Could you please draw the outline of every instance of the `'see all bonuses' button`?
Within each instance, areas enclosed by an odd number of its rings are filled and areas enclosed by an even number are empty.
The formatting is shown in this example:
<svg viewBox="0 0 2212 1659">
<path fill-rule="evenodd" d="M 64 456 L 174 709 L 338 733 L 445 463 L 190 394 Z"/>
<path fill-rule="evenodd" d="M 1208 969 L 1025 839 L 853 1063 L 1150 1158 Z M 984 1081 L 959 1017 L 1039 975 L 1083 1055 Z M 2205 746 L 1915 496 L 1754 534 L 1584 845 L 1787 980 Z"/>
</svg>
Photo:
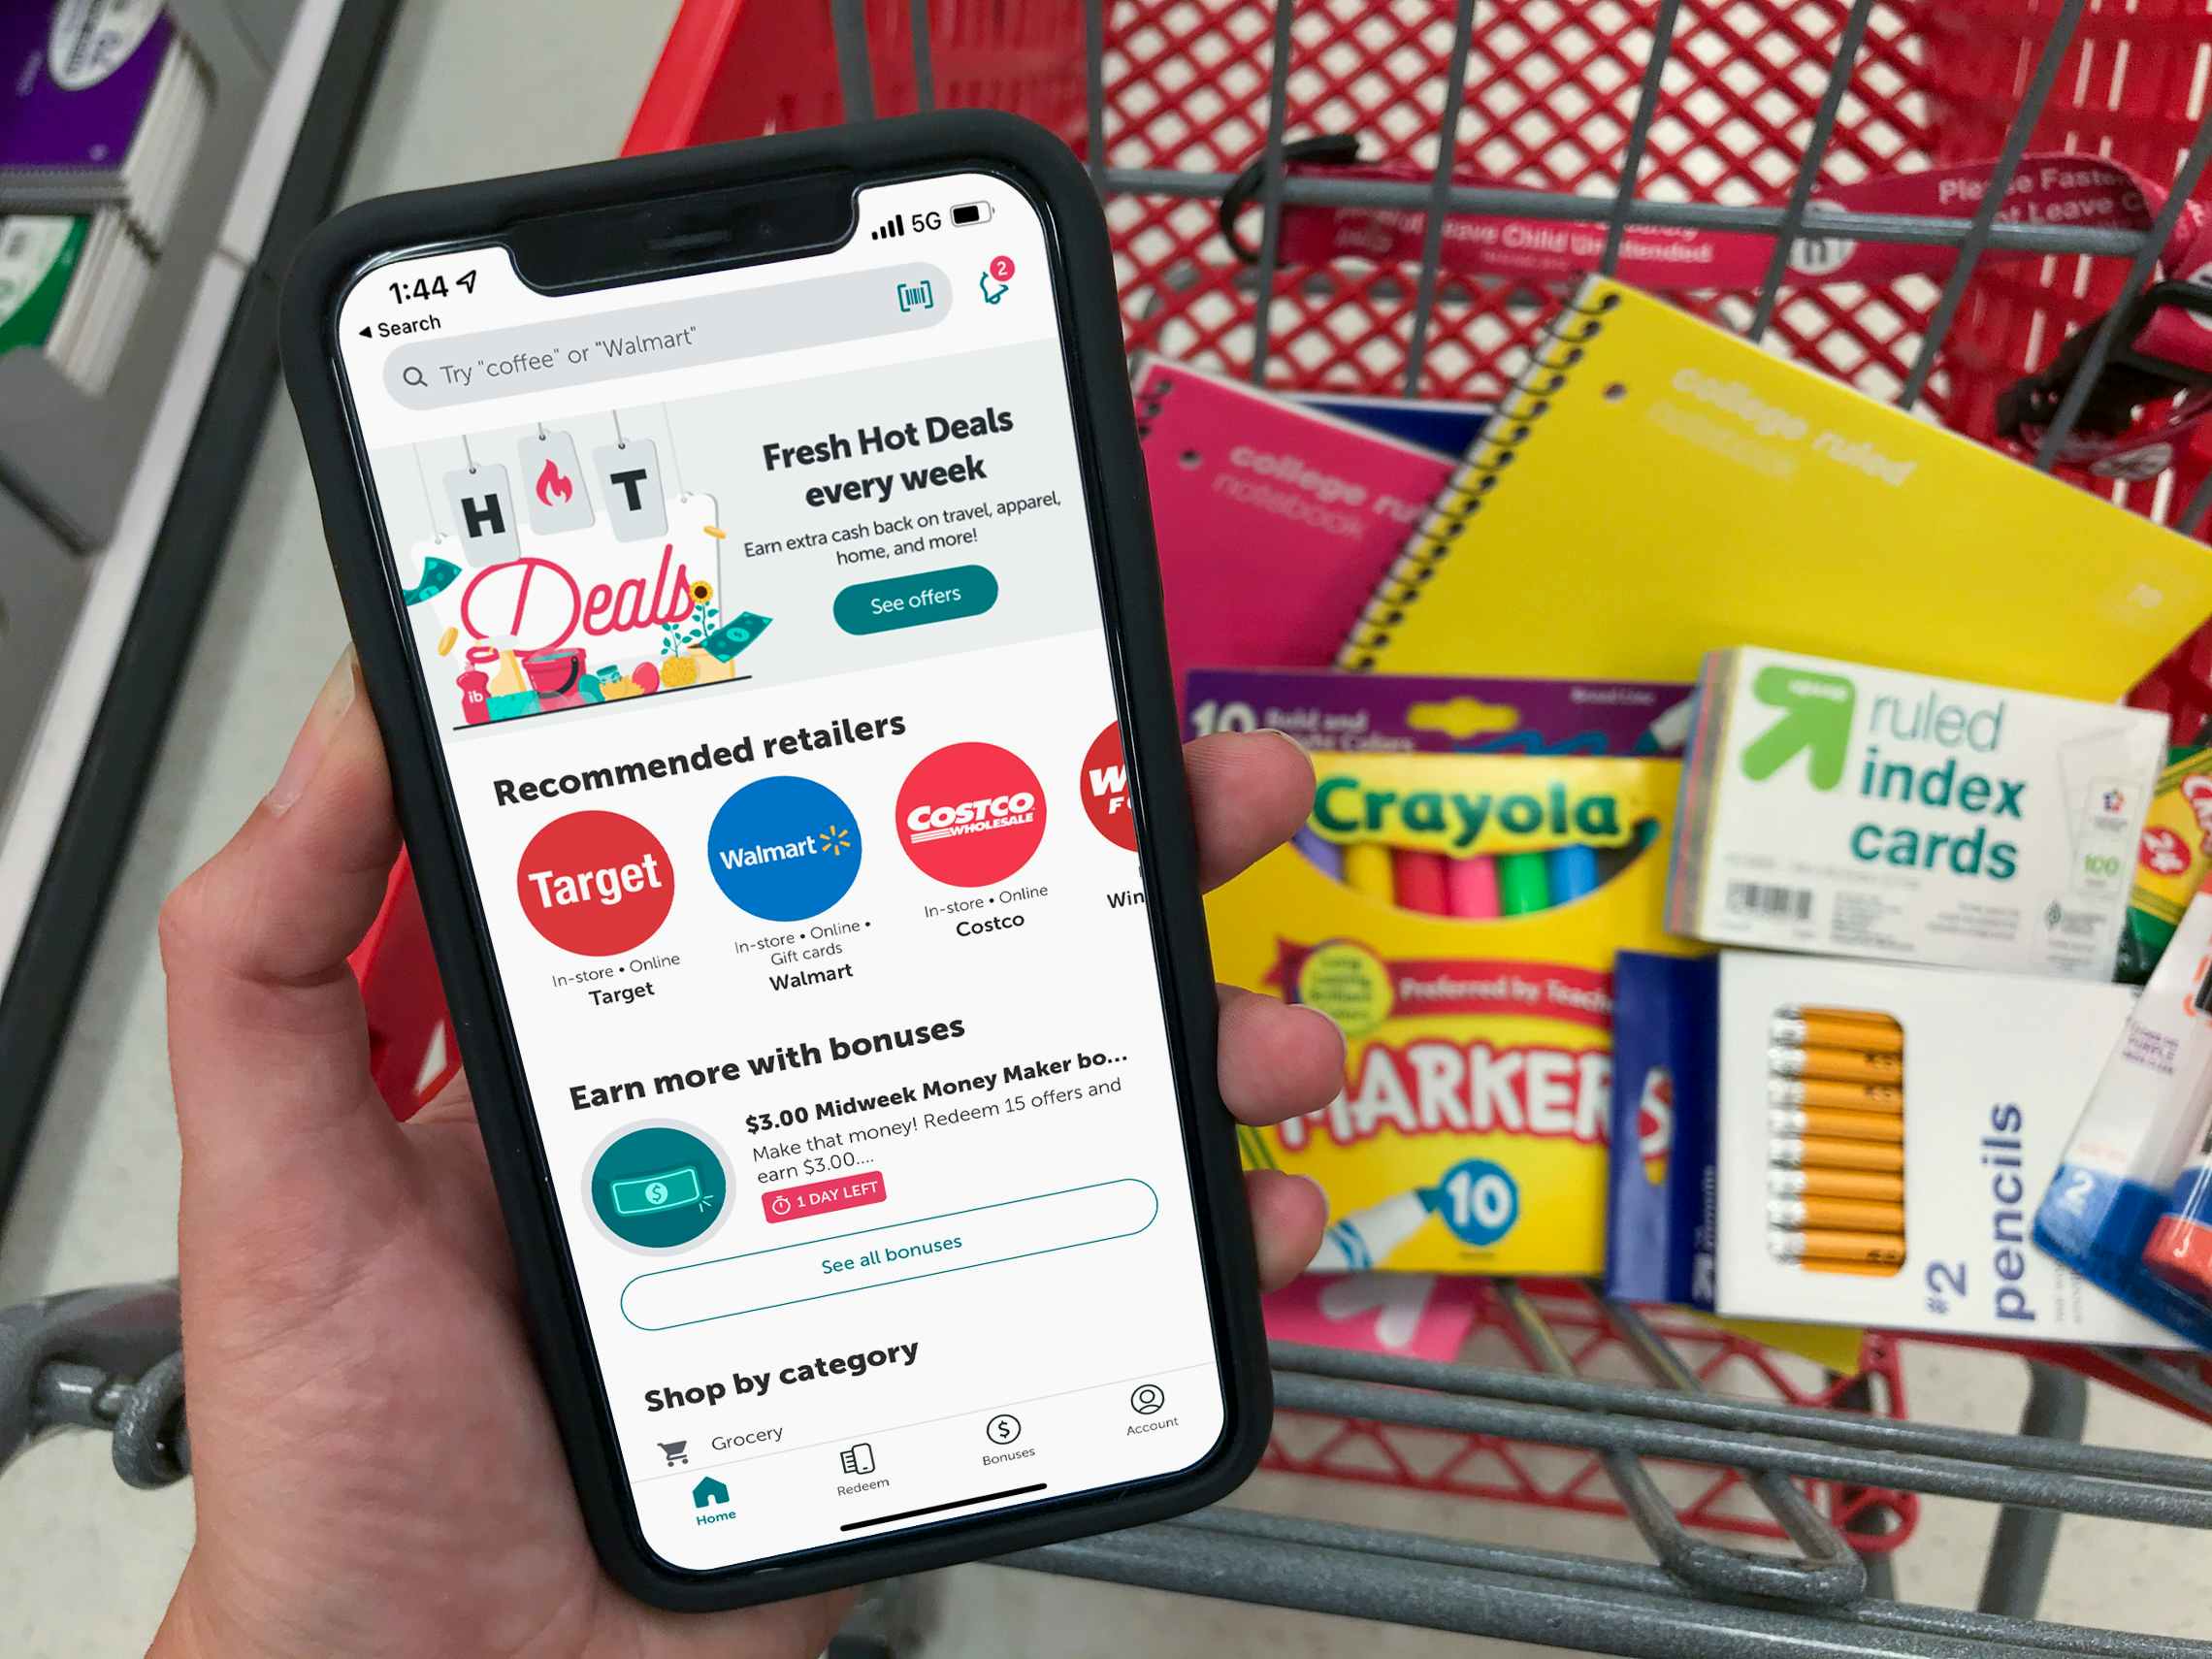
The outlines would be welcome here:
<svg viewBox="0 0 2212 1659">
<path fill-rule="evenodd" d="M 885 1202 L 886 1192 L 883 1176 L 876 1171 L 773 1189 L 761 1194 L 764 1215 L 769 1223 L 797 1220 L 810 1216 Z"/>
<path fill-rule="evenodd" d="M 833 616 L 847 634 L 865 634 L 982 614 L 992 608 L 999 594 L 995 576 L 984 567 L 970 565 L 926 573 L 912 573 L 847 586 L 833 599 Z"/>
</svg>

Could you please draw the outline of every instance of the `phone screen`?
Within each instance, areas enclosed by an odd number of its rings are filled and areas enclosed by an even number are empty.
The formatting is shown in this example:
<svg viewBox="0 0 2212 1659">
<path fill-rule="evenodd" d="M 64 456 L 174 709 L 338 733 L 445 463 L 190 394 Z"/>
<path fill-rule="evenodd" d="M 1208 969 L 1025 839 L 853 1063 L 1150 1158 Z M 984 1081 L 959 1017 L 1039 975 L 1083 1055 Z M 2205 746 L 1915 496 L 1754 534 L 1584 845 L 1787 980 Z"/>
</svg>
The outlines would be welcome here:
<svg viewBox="0 0 2212 1659">
<path fill-rule="evenodd" d="M 643 1540 L 675 1569 L 717 1570 L 1176 1474 L 1206 1458 L 1226 1421 L 1184 1124 L 1125 771 L 1047 223 L 1012 182 L 969 172 L 863 189 L 854 236 L 832 253 L 562 296 L 534 291 L 496 245 L 386 260 L 356 279 L 336 321 L 344 377 L 578 1295 Z"/>
</svg>

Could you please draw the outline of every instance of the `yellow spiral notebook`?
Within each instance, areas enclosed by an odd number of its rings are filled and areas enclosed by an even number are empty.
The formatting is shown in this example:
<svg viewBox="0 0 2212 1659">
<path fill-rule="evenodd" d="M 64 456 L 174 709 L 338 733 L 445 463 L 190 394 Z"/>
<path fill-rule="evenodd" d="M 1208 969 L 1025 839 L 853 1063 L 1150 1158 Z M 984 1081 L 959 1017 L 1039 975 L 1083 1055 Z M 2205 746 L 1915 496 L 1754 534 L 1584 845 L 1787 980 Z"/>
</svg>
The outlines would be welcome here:
<svg viewBox="0 0 2212 1659">
<path fill-rule="evenodd" d="M 1595 674 L 1641 680 L 1693 680 L 1707 650 L 1749 643 L 2083 699 L 2118 699 L 2212 613 L 2212 550 L 1766 351 L 1667 305 L 1607 279 L 1589 278 L 1552 325 L 1545 344 L 1350 633 L 1338 666 L 1404 673 Z"/>
</svg>

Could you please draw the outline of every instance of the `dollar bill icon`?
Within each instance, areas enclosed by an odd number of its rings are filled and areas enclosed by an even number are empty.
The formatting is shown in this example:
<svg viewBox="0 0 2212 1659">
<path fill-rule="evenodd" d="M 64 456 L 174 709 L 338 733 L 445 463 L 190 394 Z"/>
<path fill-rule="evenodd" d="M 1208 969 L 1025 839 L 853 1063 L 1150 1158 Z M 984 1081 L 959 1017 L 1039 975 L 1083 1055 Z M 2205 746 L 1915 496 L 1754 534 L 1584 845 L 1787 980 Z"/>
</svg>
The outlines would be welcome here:
<svg viewBox="0 0 2212 1659">
<path fill-rule="evenodd" d="M 729 663 L 754 641 L 770 622 L 770 618 L 742 609 L 732 618 L 699 641 L 699 646 L 720 662 Z"/>
<path fill-rule="evenodd" d="M 656 1174 L 615 1181 L 610 1186 L 616 1214 L 626 1216 L 650 1214 L 699 1202 L 702 1194 L 697 1170 L 691 1166 L 683 1166 Z"/>
</svg>

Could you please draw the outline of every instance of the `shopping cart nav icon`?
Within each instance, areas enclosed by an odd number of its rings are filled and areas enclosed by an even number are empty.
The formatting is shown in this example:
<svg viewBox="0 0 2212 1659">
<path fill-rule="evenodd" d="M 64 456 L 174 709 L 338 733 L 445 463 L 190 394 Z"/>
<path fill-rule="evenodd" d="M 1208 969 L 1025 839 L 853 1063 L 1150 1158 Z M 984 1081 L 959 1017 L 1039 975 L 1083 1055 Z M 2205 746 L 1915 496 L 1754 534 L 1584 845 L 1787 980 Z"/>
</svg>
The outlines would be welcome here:
<svg viewBox="0 0 2212 1659">
<path fill-rule="evenodd" d="M 670 1443 L 657 1443 L 666 1455 L 667 1462 L 667 1466 L 671 1468 L 679 1464 L 689 1463 L 685 1448 L 689 1441 L 680 1440 Z"/>
</svg>

